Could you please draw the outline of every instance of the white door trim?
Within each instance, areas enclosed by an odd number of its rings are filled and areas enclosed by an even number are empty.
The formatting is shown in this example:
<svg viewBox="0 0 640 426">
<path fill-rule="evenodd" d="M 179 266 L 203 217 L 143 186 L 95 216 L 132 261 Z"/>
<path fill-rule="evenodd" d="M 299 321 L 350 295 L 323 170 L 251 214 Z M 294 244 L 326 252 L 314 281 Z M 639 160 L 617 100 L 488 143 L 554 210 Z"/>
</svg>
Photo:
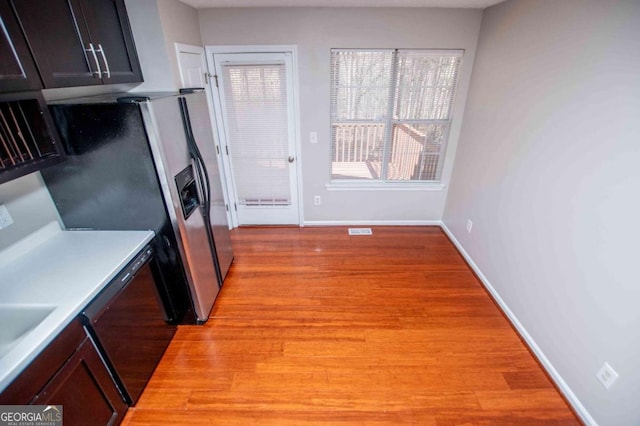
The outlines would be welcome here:
<svg viewBox="0 0 640 426">
<path fill-rule="evenodd" d="M 294 145 L 296 161 L 295 161 L 297 180 L 296 184 L 297 188 L 298 208 L 298 225 L 303 226 L 304 222 L 302 174 L 301 138 L 299 109 L 300 111 L 299 94 L 299 81 L 298 64 L 297 45 L 210 45 L 205 46 L 207 67 L 210 71 L 215 69 L 212 59 L 214 54 L 229 53 L 288 53 L 291 55 L 293 87 L 293 110 L 294 120 L 293 125 L 295 138 Z M 213 107 L 215 120 L 222 120 L 220 99 L 213 92 L 212 84 L 208 86 L 213 102 Z M 238 220 L 236 210 L 230 207 L 233 227 L 238 227 Z M 234 188 L 228 185 L 232 185 L 227 178 L 227 192 L 234 195 Z M 224 156 L 225 169 L 231 170 L 228 156 Z M 225 145 L 224 150 L 228 149 Z"/>
</svg>

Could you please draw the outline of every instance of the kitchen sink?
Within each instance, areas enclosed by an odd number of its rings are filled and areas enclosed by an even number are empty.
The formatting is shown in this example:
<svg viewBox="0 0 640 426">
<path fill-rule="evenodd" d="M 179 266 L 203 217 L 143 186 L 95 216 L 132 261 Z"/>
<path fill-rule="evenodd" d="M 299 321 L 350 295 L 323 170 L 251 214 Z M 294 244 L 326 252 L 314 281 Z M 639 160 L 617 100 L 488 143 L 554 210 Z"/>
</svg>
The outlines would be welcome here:
<svg viewBox="0 0 640 426">
<path fill-rule="evenodd" d="M 56 306 L 46 305 L 0 305 L 0 359 L 6 354 L 17 344 L 41 323 L 55 310 Z"/>
</svg>

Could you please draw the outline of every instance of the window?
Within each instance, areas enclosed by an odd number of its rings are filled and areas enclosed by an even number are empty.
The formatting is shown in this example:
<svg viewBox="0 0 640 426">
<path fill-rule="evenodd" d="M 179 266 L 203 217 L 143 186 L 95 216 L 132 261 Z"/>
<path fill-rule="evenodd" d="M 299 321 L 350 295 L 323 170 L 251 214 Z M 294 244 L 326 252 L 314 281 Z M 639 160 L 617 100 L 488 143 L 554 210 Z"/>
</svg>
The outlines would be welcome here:
<svg viewBox="0 0 640 426">
<path fill-rule="evenodd" d="M 357 180 L 387 182 L 425 181 L 436 182 L 440 180 L 443 159 L 450 127 L 454 95 L 462 51 L 386 49 L 365 50 L 357 49 L 331 49 L 331 115 L 332 137 L 332 180 Z"/>
</svg>

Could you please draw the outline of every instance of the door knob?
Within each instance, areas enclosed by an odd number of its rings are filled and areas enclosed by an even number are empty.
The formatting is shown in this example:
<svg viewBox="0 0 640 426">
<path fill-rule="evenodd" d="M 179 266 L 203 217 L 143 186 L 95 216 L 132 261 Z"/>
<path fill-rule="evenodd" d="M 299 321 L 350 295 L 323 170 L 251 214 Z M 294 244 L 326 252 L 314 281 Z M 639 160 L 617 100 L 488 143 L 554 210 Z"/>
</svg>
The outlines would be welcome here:
<svg viewBox="0 0 640 426">
<path fill-rule="evenodd" d="M 288 162 L 291 163 L 293 163 L 295 159 L 293 156 L 289 156 L 288 158 Z"/>
</svg>

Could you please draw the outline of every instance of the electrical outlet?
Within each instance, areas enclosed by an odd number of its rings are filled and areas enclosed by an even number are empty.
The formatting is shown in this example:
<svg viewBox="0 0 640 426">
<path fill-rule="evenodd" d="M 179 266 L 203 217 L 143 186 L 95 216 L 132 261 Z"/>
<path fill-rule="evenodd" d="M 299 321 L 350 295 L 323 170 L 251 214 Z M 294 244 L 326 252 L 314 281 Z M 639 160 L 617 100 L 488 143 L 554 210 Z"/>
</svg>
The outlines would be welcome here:
<svg viewBox="0 0 640 426">
<path fill-rule="evenodd" d="M 619 377 L 618 373 L 606 362 L 597 373 L 598 378 L 602 384 L 607 390 L 611 388 Z"/>
<path fill-rule="evenodd" d="M 314 195 L 314 205 L 318 206 L 321 205 L 321 197 L 320 195 L 316 195 L 315 197 Z"/>
<path fill-rule="evenodd" d="M 317 144 L 318 142 L 318 136 L 317 132 L 310 132 L 310 143 L 313 144 Z"/>
<path fill-rule="evenodd" d="M 7 227 L 14 223 L 12 218 L 5 205 L 0 205 L 0 229 L 2 229 Z"/>
<path fill-rule="evenodd" d="M 474 223 L 470 220 L 467 221 L 466 229 L 468 233 L 470 233 L 472 229 L 473 224 Z"/>
</svg>

